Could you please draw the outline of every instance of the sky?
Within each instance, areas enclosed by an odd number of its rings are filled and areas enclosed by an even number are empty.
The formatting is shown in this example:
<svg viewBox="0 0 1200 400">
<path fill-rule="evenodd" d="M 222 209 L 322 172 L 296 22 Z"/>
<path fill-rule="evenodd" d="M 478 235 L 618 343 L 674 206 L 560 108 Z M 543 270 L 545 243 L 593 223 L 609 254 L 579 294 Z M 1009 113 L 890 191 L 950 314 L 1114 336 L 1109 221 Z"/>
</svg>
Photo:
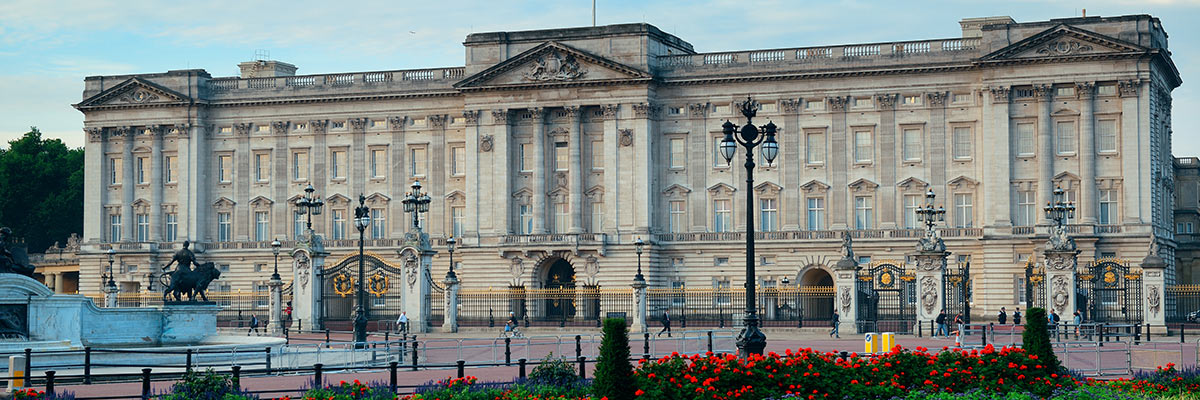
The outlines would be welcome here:
<svg viewBox="0 0 1200 400">
<path fill-rule="evenodd" d="M 157 72 L 193 68 L 206 69 L 213 77 L 238 75 L 237 63 L 252 60 L 258 51 L 269 51 L 270 58 L 295 64 L 299 74 L 447 67 L 464 65 L 462 42 L 469 33 L 588 26 L 592 25 L 592 0 L 524 1 L 456 0 L 451 3 L 406 0 L 337 2 L 296 0 L 281 2 L 215 0 L 200 2 L 135 0 L 105 1 L 4 0 L 0 2 L 0 148 L 35 126 L 47 137 L 60 138 L 70 146 L 84 146 L 83 115 L 70 105 L 81 101 L 84 76 Z M 596 0 L 596 24 L 646 22 L 690 42 L 698 52 L 780 48 L 961 37 L 958 21 L 967 17 L 1010 16 L 1021 23 L 1082 15 L 1097 16 L 1149 14 L 1159 18 L 1169 36 L 1169 49 L 1185 83 L 1173 91 L 1174 156 L 1200 156 L 1200 0 L 986 1 L 892 1 L 724 0 L 658 1 L 653 0 Z"/>
</svg>

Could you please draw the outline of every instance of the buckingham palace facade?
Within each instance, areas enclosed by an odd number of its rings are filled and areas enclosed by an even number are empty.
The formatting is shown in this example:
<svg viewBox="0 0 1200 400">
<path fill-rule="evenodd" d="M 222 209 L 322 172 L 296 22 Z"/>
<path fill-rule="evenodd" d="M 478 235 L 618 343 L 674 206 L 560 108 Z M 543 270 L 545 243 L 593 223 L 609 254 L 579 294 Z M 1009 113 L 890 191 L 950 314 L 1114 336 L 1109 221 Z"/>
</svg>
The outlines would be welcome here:
<svg viewBox="0 0 1200 400">
<path fill-rule="evenodd" d="M 915 212 L 930 188 L 947 211 L 941 230 L 953 264 L 970 260 L 977 315 L 1024 302 L 1024 267 L 1038 259 L 1050 225 L 1041 209 L 1059 186 L 1079 209 L 1067 227 L 1082 251 L 1079 262 L 1112 257 L 1141 261 L 1156 239 L 1174 280 L 1173 159 L 1171 155 L 1171 91 L 1181 84 L 1159 19 L 1144 14 L 1017 23 L 1007 16 L 960 20 L 962 38 L 703 53 L 679 38 L 646 24 L 470 34 L 465 41 L 465 67 L 296 75 L 296 66 L 266 59 L 242 63 L 239 77 L 214 77 L 199 68 L 148 74 L 87 77 L 79 110 L 85 114 L 86 152 L 85 221 L 80 263 L 80 291 L 98 292 L 108 264 L 105 250 L 116 248 L 115 279 L 123 291 L 160 290 L 157 273 L 185 239 L 194 242 L 199 261 L 214 261 L 224 272 L 216 290 L 264 291 L 273 260 L 270 242 L 279 239 L 288 248 L 307 222 L 294 205 L 310 183 L 327 205 L 311 222 L 334 260 L 357 253 L 358 236 L 353 217 L 361 193 L 372 211 L 365 248 L 383 258 L 398 258 L 399 241 L 412 222 L 401 202 L 416 180 L 434 200 L 421 222 L 439 251 L 432 275 L 446 274 L 445 238 L 457 238 L 456 271 L 464 289 L 518 286 L 541 288 L 550 282 L 629 288 L 638 260 L 633 244 L 639 237 L 648 243 L 641 258 L 651 287 L 736 288 L 744 283 L 745 206 L 757 216 L 760 285 L 828 286 L 844 230 L 850 232 L 859 261 L 904 260 L 923 233 Z M 745 168 L 727 163 L 716 151 L 725 119 L 744 124 L 737 107 L 750 96 L 760 105 L 756 122 L 778 125 L 779 158 L 755 171 L 755 204 L 744 203 Z M 290 261 L 280 271 L 290 278 Z"/>
</svg>

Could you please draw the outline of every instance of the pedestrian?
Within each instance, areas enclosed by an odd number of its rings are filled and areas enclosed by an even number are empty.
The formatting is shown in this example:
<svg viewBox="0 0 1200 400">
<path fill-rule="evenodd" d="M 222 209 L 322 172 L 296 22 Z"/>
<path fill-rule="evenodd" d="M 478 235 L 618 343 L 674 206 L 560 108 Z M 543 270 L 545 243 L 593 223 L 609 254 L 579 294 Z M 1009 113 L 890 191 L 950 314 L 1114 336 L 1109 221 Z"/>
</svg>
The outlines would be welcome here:
<svg viewBox="0 0 1200 400">
<path fill-rule="evenodd" d="M 831 322 L 832 324 L 832 328 L 829 334 L 831 337 L 840 338 L 839 331 L 840 320 L 838 312 L 835 309 L 832 314 Z"/>
<path fill-rule="evenodd" d="M 954 333 L 955 335 L 955 340 L 956 346 L 961 346 L 962 340 L 961 342 L 961 337 L 963 333 L 963 320 L 962 315 L 963 314 L 959 313 L 955 316 L 953 321 L 957 329 Z"/>
<path fill-rule="evenodd" d="M 998 321 L 1000 325 L 1003 325 L 1007 323 L 1007 315 L 1005 307 L 1002 307 L 998 315 Z"/>
<path fill-rule="evenodd" d="M 1015 311 L 1013 317 L 1013 321 L 1015 325 L 1020 325 L 1021 323 L 1021 317 L 1022 315 L 1019 306 L 1018 306 Z"/>
<path fill-rule="evenodd" d="M 661 336 L 662 333 L 666 332 L 669 338 L 671 335 L 671 323 L 668 311 L 664 309 L 661 319 L 661 321 L 663 328 L 656 336 L 657 337 Z"/>
<path fill-rule="evenodd" d="M 1083 321 L 1081 313 L 1075 310 L 1073 318 L 1073 323 L 1075 326 L 1075 334 L 1077 340 L 1079 338 L 1080 326 Z"/>
<path fill-rule="evenodd" d="M 934 337 L 939 336 L 948 336 L 948 328 L 946 322 L 946 314 L 943 309 L 938 315 L 935 320 L 937 327 Z"/>
<path fill-rule="evenodd" d="M 1056 325 L 1060 323 L 1061 319 L 1056 310 L 1052 310 L 1051 317 L 1051 322 Z"/>
<path fill-rule="evenodd" d="M 408 318 L 404 310 L 400 315 L 397 320 L 397 325 L 398 333 L 408 333 Z"/>
<path fill-rule="evenodd" d="M 292 318 L 293 309 L 292 304 L 289 300 L 284 310 L 286 320 L 290 322 Z"/>
<path fill-rule="evenodd" d="M 259 329 L 260 322 L 256 315 L 252 314 L 250 322 L 250 326 L 247 335 L 248 337 L 252 331 L 257 336 L 261 336 L 261 332 Z"/>
</svg>

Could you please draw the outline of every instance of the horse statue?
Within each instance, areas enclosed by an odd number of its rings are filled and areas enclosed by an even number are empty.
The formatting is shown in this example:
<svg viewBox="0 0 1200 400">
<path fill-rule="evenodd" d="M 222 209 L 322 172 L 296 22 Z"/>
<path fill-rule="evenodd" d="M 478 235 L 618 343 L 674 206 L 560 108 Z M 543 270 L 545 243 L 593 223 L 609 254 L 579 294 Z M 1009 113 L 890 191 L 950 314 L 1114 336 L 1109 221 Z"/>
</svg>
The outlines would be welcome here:
<svg viewBox="0 0 1200 400">
<path fill-rule="evenodd" d="M 186 294 L 189 301 L 195 301 L 195 295 L 198 293 L 203 301 L 208 301 L 205 293 L 210 283 L 219 278 L 220 272 L 215 266 L 213 262 L 208 262 L 200 264 L 193 270 L 180 271 L 172 275 L 171 281 L 166 286 L 163 296 L 164 301 L 168 301 L 168 296 L 173 295 L 175 301 L 182 301 L 182 295 Z"/>
</svg>

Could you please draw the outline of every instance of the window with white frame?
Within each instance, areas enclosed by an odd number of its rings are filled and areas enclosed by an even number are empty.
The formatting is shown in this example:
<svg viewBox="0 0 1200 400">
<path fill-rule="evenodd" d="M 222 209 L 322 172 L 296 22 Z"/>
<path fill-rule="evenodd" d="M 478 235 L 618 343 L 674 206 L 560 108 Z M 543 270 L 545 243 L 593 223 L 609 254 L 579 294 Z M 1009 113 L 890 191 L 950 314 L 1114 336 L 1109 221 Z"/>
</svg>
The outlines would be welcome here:
<svg viewBox="0 0 1200 400">
<path fill-rule="evenodd" d="M 1036 221 L 1036 195 L 1035 191 L 1029 190 L 1022 190 L 1017 192 L 1017 201 L 1016 214 L 1013 221 L 1015 226 L 1033 226 Z"/>
<path fill-rule="evenodd" d="M 602 202 L 593 200 L 594 201 L 589 201 L 589 211 L 590 219 L 589 232 L 596 233 L 602 232 L 604 228 L 604 205 Z"/>
<path fill-rule="evenodd" d="M 519 226 L 521 234 L 528 235 L 533 233 L 533 213 L 532 206 L 527 204 L 523 204 L 519 206 Z"/>
<path fill-rule="evenodd" d="M 554 233 L 566 233 L 569 229 L 569 218 L 570 220 L 569 204 L 565 199 L 561 199 L 554 204 Z"/>
<path fill-rule="evenodd" d="M 254 159 L 255 181 L 260 182 L 268 182 L 270 175 L 270 168 L 269 153 L 254 153 Z"/>
<path fill-rule="evenodd" d="M 149 215 L 144 213 L 136 214 L 136 236 L 138 242 L 147 242 L 151 239 L 149 237 L 150 228 L 149 219 Z"/>
<path fill-rule="evenodd" d="M 685 200 L 672 200 L 669 204 L 670 208 L 669 215 L 669 231 L 673 233 L 679 233 L 684 231 L 686 224 L 686 204 Z"/>
<path fill-rule="evenodd" d="M 139 184 L 144 184 L 148 183 L 147 174 L 147 170 L 149 166 L 148 159 L 147 157 L 136 157 L 136 182 Z"/>
<path fill-rule="evenodd" d="M 330 158 L 331 179 L 346 179 L 347 174 L 346 161 L 347 160 L 346 156 L 347 152 L 344 150 L 332 150 Z"/>
<path fill-rule="evenodd" d="M 921 104 L 921 95 L 905 95 L 903 96 L 902 105 L 912 106 L 919 105 Z"/>
<path fill-rule="evenodd" d="M 520 172 L 532 172 L 534 161 L 531 159 L 534 152 L 530 143 L 521 143 L 519 146 L 519 154 Z"/>
<path fill-rule="evenodd" d="M 811 164 L 823 164 L 825 160 L 825 138 L 823 132 L 810 132 L 806 134 L 806 163 Z"/>
<path fill-rule="evenodd" d="M 603 142 L 599 140 L 595 140 L 591 142 L 590 152 L 591 150 L 591 170 L 604 170 L 604 155 Z"/>
<path fill-rule="evenodd" d="M 760 204 L 760 217 L 761 231 L 766 232 L 772 232 L 778 230 L 778 201 L 774 198 L 761 198 L 759 202 Z"/>
<path fill-rule="evenodd" d="M 340 240 L 345 239 L 345 232 L 346 210 L 342 209 L 335 209 L 331 211 L 332 216 L 331 239 L 336 240 Z"/>
<path fill-rule="evenodd" d="M 555 166 L 555 171 L 569 171 L 569 147 L 567 142 L 555 142 L 554 145 Z"/>
<path fill-rule="evenodd" d="M 807 227 L 809 231 L 823 230 L 825 226 L 825 197 L 809 197 L 806 199 L 807 205 Z"/>
<path fill-rule="evenodd" d="M 954 103 L 970 103 L 972 100 L 970 93 L 954 93 L 952 101 Z"/>
<path fill-rule="evenodd" d="M 1103 225 L 1116 224 L 1118 220 L 1118 194 L 1116 190 L 1107 189 L 1109 190 L 1099 190 L 1098 223 Z"/>
<path fill-rule="evenodd" d="M 817 111 L 825 109 L 825 102 L 822 98 L 822 100 L 817 100 L 805 101 L 805 110 L 812 111 Z"/>
<path fill-rule="evenodd" d="M 380 148 L 370 150 L 369 162 L 370 168 L 370 176 L 373 178 L 380 178 L 386 176 L 386 168 L 387 164 L 386 150 L 381 148 Z"/>
<path fill-rule="evenodd" d="M 113 157 L 109 159 L 109 183 L 112 185 L 117 185 L 121 184 L 123 171 L 122 164 L 122 159 L 118 157 Z"/>
<path fill-rule="evenodd" d="M 714 299 L 714 306 L 725 307 L 731 306 L 731 283 L 729 277 L 721 277 L 717 278 L 714 278 L 713 288 L 717 290 L 717 295 Z"/>
<path fill-rule="evenodd" d="M 723 138 L 719 137 L 713 137 L 713 167 L 727 167 L 731 164 L 721 155 L 720 148 L 721 142 Z"/>
<path fill-rule="evenodd" d="M 714 210 L 713 225 L 713 232 L 729 232 L 733 230 L 732 221 L 732 215 L 731 200 L 727 199 L 714 200 L 713 206 Z"/>
<path fill-rule="evenodd" d="M 451 147 L 451 174 L 455 176 L 461 176 L 466 174 L 466 154 L 465 147 L 461 146 Z"/>
<path fill-rule="evenodd" d="M 1057 153 L 1061 155 L 1066 154 L 1074 154 L 1076 149 L 1076 142 L 1075 121 L 1057 121 L 1055 125 L 1056 137 L 1056 145 Z"/>
<path fill-rule="evenodd" d="M 177 241 L 178 225 L 178 214 L 173 212 L 164 214 L 165 222 L 165 233 L 164 231 L 165 240 L 169 242 Z"/>
<path fill-rule="evenodd" d="M 121 223 L 121 214 L 110 214 L 110 231 L 109 238 L 110 242 L 116 242 L 121 240 L 121 234 L 122 230 Z"/>
<path fill-rule="evenodd" d="M 921 161 L 923 154 L 922 132 L 920 128 L 904 128 L 902 132 L 903 138 L 902 154 L 904 162 L 917 162 Z"/>
<path fill-rule="evenodd" d="M 1099 96 L 1112 96 L 1117 94 L 1117 86 L 1114 84 L 1103 84 L 1096 86 L 1097 94 Z"/>
<path fill-rule="evenodd" d="M 232 222 L 231 213 L 227 212 L 219 212 L 217 215 L 217 241 L 222 242 L 227 242 L 232 240 Z"/>
<path fill-rule="evenodd" d="M 292 154 L 292 174 L 293 180 L 300 181 L 308 180 L 309 171 L 310 165 L 309 167 L 308 151 L 294 151 Z"/>
<path fill-rule="evenodd" d="M 256 309 L 263 309 L 269 307 L 270 296 L 269 287 L 265 282 L 254 282 L 255 301 L 254 304 Z"/>
<path fill-rule="evenodd" d="M 426 174 L 426 164 L 427 166 L 426 149 L 423 147 L 414 147 L 410 149 L 410 164 L 409 168 L 411 177 L 424 177 Z"/>
<path fill-rule="evenodd" d="M 968 193 L 958 193 L 954 195 L 954 213 L 953 217 L 955 226 L 961 228 L 968 228 L 973 227 L 973 195 Z"/>
<path fill-rule="evenodd" d="M 952 145 L 953 149 L 953 159 L 968 159 L 972 158 L 972 133 L 970 127 L 959 126 L 961 127 L 953 127 L 953 141 Z"/>
<path fill-rule="evenodd" d="M 300 213 L 294 213 L 293 224 L 293 239 L 299 240 L 304 233 L 306 228 L 307 223 L 306 214 Z"/>
<path fill-rule="evenodd" d="M 870 97 L 857 97 L 853 99 L 853 108 L 867 108 L 873 106 L 873 99 Z"/>
<path fill-rule="evenodd" d="M 453 236 L 461 238 L 463 236 L 465 220 L 465 208 L 461 206 L 451 207 L 451 213 L 452 227 L 451 231 Z"/>
<path fill-rule="evenodd" d="M 1096 122 L 1095 128 L 1097 139 L 1097 151 L 1103 153 L 1112 153 L 1117 151 L 1117 125 L 1115 119 L 1101 119 Z"/>
<path fill-rule="evenodd" d="M 233 167 L 232 162 L 232 155 L 228 154 L 218 155 L 217 159 L 218 181 L 221 183 L 228 183 L 232 181 L 232 171 Z"/>
<path fill-rule="evenodd" d="M 669 142 L 669 162 L 670 168 L 679 169 L 685 168 L 686 164 L 685 139 L 681 138 L 671 138 Z"/>
<path fill-rule="evenodd" d="M 903 195 L 903 206 L 904 210 L 903 219 L 903 227 L 907 229 L 917 228 L 918 226 L 917 210 L 922 206 L 921 201 L 921 195 Z"/>
<path fill-rule="evenodd" d="M 873 197 L 869 196 L 857 196 L 854 198 L 855 212 L 855 228 L 859 230 L 869 229 L 873 229 Z"/>
<path fill-rule="evenodd" d="M 854 151 L 855 161 L 859 163 L 868 163 L 872 161 L 873 157 L 873 144 L 871 131 L 867 130 L 854 130 Z"/>
<path fill-rule="evenodd" d="M 370 212 L 371 218 L 371 237 L 374 239 L 382 239 L 387 237 L 386 229 L 387 223 L 386 210 L 382 208 L 371 208 Z"/>
<path fill-rule="evenodd" d="M 1017 135 L 1017 152 L 1019 156 L 1034 156 L 1036 151 L 1035 134 L 1035 127 L 1034 123 L 1024 122 L 1022 123 L 1018 123 L 1016 127 Z"/>
<path fill-rule="evenodd" d="M 270 237 L 270 224 L 269 213 L 265 211 L 255 211 L 255 241 L 267 241 Z"/>
<path fill-rule="evenodd" d="M 177 156 L 170 155 L 168 156 L 164 156 L 164 176 L 166 183 L 177 183 Z"/>
</svg>

